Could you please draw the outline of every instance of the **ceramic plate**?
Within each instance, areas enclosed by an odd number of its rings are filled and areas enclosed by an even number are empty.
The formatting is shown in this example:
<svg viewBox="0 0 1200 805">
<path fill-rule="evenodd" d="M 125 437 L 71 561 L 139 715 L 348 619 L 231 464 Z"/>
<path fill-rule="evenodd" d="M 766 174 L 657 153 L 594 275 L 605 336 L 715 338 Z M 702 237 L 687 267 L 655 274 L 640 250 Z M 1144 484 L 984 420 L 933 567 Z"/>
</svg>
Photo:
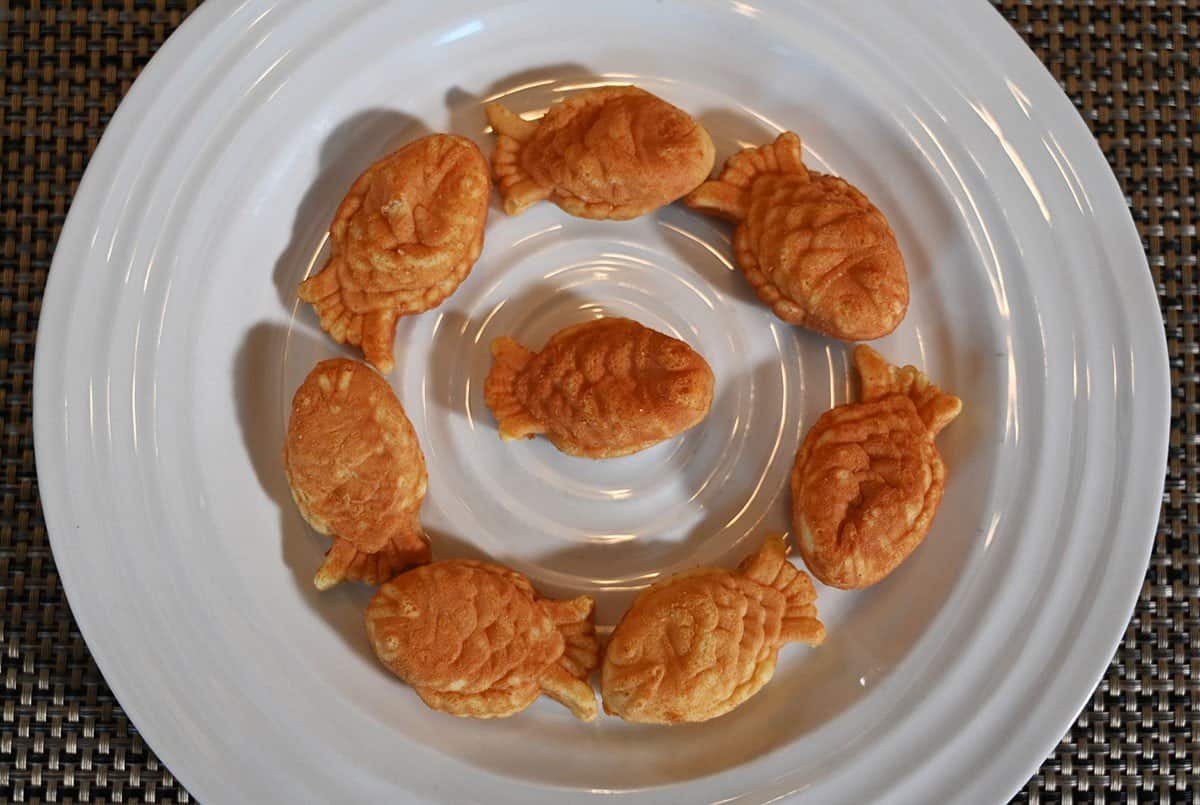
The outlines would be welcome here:
<svg viewBox="0 0 1200 805">
<path fill-rule="evenodd" d="M 1158 511 L 1168 433 L 1168 372 L 1160 315 L 1137 235 L 1115 181 L 1078 114 L 1012 30 L 983 2 L 902 2 L 464 2 L 412 3 L 206 2 L 168 42 L 125 99 L 88 168 L 56 253 L 38 332 L 35 421 L 40 488 L 55 557 L 75 615 L 105 677 L 151 746 L 201 801 L 429 799 L 552 802 L 571 796 L 659 802 L 772 799 L 790 793 L 812 802 L 981 802 L 1010 796 L 1054 746 L 1101 676 L 1130 615 L 1143 576 Z M 610 717 L 585 726 L 549 700 L 500 723 L 473 723 L 431 712 L 374 661 L 360 620 L 371 590 L 348 584 L 320 595 L 310 583 L 328 542 L 305 527 L 290 500 L 279 458 L 290 396 L 315 361 L 341 353 L 296 298 L 296 284 L 323 263 L 330 216 L 355 176 L 376 158 L 428 130 L 460 132 L 491 150 L 480 103 L 494 98 L 532 114 L 583 88 L 634 82 L 690 111 L 710 130 L 721 158 L 791 128 L 802 134 L 808 165 L 851 179 L 889 216 L 909 268 L 913 302 L 900 329 L 875 345 L 892 360 L 914 363 L 964 400 L 965 412 L 938 440 L 950 472 L 945 501 L 926 543 L 886 582 L 856 594 L 818 587 L 829 638 L 821 648 L 786 647 L 772 685 L 732 715 L 707 724 L 667 729 L 632 726 Z M 675 205 L 629 223 L 572 219 L 548 203 L 508 219 L 494 198 L 483 253 L 469 278 L 441 308 L 401 322 L 392 383 L 417 428 L 430 468 L 424 520 L 439 557 L 486 555 L 522 570 L 547 594 L 594 594 L 601 625 L 612 625 L 637 591 L 664 574 L 701 564 L 731 565 L 788 522 L 787 476 L 801 436 L 819 414 L 852 395 L 847 346 L 782 324 L 761 305 L 730 261 L 730 227 Z M 491 338 L 505 333 L 535 347 L 559 327 L 603 314 L 626 315 L 691 342 L 710 361 L 718 382 L 713 412 L 702 427 L 636 456 L 601 463 L 565 457 L 543 440 L 502 445 L 481 396 Z"/>
</svg>

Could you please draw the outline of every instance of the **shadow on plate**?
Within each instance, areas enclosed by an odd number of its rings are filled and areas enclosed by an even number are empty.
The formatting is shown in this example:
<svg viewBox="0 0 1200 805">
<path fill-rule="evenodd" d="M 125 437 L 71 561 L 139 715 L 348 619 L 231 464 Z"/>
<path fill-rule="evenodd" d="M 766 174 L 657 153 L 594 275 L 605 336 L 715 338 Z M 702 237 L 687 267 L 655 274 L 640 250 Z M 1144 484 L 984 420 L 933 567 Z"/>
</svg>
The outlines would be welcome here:
<svg viewBox="0 0 1200 805">
<path fill-rule="evenodd" d="M 634 540 L 606 545 L 588 542 L 581 535 L 579 539 L 535 558 L 536 565 L 559 572 L 576 575 L 585 580 L 600 577 L 607 566 L 603 556 L 610 551 L 636 552 L 651 565 L 655 556 L 667 555 L 681 547 L 681 542 L 660 539 L 650 536 L 639 536 Z M 606 585 L 589 593 L 596 599 L 596 622 L 598 632 L 606 636 L 620 619 L 638 593 L 664 576 L 652 570 L 639 574 L 630 574 L 625 580 Z M 546 595 L 558 598 L 569 598 L 581 594 L 581 589 L 543 579 L 532 573 L 535 584 Z M 691 563 L 690 567 L 696 567 L 698 563 Z"/>
<path fill-rule="evenodd" d="M 520 113 L 544 110 L 555 99 L 562 96 L 564 84 L 568 87 L 609 81 L 605 77 L 578 63 L 564 62 L 525 69 L 497 79 L 479 92 L 473 93 L 457 85 L 450 88 L 445 95 L 445 102 L 449 115 L 450 130 L 483 143 L 491 138 L 485 136 L 488 128 L 484 107 L 485 103 L 496 100 L 512 105 L 513 111 Z"/>
<path fill-rule="evenodd" d="M 727 109 L 714 108 L 701 111 L 695 118 L 708 132 L 713 142 L 715 154 L 714 175 L 718 175 L 729 157 L 748 147 L 757 147 L 773 141 L 778 134 L 760 120 L 746 113 Z"/>
<path fill-rule="evenodd" d="M 735 300 L 748 304 L 761 304 L 753 289 L 734 261 L 732 248 L 733 224 L 690 210 L 680 201 L 661 208 L 652 214 L 659 225 L 671 234 L 664 239 L 682 264 L 689 266 L 701 278 Z"/>
<path fill-rule="evenodd" d="M 312 581 L 330 541 L 309 527 L 295 506 L 284 471 L 282 453 L 291 398 L 296 388 L 286 388 L 282 370 L 286 350 L 314 353 L 324 358 L 338 354 L 333 342 L 321 341 L 299 328 L 290 331 L 281 324 L 261 323 L 252 328 L 237 353 L 235 388 L 238 417 L 244 444 L 262 488 L 279 508 L 280 556 L 292 573 L 296 587 L 307 606 L 320 615 L 354 653 L 375 662 L 373 653 L 366 639 L 362 615 L 374 589 L 347 581 L 325 592 L 317 591 Z"/>
</svg>

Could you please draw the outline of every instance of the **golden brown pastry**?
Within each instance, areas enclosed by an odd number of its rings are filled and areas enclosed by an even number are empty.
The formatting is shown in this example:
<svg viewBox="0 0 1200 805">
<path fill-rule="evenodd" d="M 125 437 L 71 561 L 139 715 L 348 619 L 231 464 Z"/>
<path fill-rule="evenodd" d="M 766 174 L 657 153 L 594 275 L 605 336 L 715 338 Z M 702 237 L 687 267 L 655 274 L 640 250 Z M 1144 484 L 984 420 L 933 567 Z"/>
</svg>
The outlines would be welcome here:
<svg viewBox="0 0 1200 805">
<path fill-rule="evenodd" d="M 773 676 L 779 648 L 788 642 L 802 642 L 814 647 L 824 641 L 824 626 L 817 618 L 814 587 L 808 576 L 786 560 L 787 547 L 782 535 L 771 535 L 757 554 L 743 561 L 736 571 L 703 569 L 675 575 L 641 592 L 613 632 L 602 663 L 601 690 L 605 712 L 633 722 L 668 724 L 705 721 L 728 713 L 759 691 Z"/>
<path fill-rule="evenodd" d="M 909 297 L 907 274 L 896 240 L 886 218 L 859 190 L 840 178 L 808 171 L 803 164 L 800 138 L 794 133 L 785 132 L 769 145 L 745 150 L 729 159 L 717 180 L 706 182 L 684 199 L 689 207 L 737 222 L 734 241 L 735 260 L 761 299 L 783 320 L 839 339 L 856 341 L 879 338 L 893 331 L 906 314 Z"/>
<path fill-rule="evenodd" d="M 713 167 L 714 151 L 709 135 L 701 125 L 682 110 L 635 86 L 599 88 L 580 93 L 553 107 L 539 121 L 526 121 L 495 101 L 485 109 L 497 139 L 491 162 L 508 215 L 517 215 L 536 202 L 549 199 L 570 214 L 586 218 L 623 220 L 637 217 L 680 198 L 705 180 Z"/>
<path fill-rule="evenodd" d="M 429 561 L 430 549 L 417 516 L 428 485 L 424 458 L 413 427 L 389 384 L 368 365 L 345 359 L 331 359 L 317 364 L 294 395 L 284 449 L 284 466 L 294 499 L 305 520 L 316 530 L 334 540 L 313 582 L 322 591 L 345 579 L 380 584 L 407 567 Z"/>
<path fill-rule="evenodd" d="M 501 439 L 510 440 L 544 434 L 564 453 L 596 459 L 617 457 L 637 452 L 691 428 L 707 416 L 712 400 L 714 377 L 706 361 L 687 344 L 625 318 L 602 318 L 563 329 L 551 337 L 541 352 L 535 354 L 508 337 L 497 338 L 492 345 L 494 364 L 485 381 L 484 399 L 498 421 Z"/>
<path fill-rule="evenodd" d="M 408 144 L 369 167 L 353 185 L 336 212 L 330 228 L 331 258 L 321 272 L 300 284 L 299 298 L 314 305 L 322 326 L 337 342 L 360 346 L 366 359 L 384 373 L 393 369 L 393 343 L 398 317 L 432 309 L 449 296 L 466 277 L 482 249 L 490 186 L 486 161 L 475 143 L 456 135 L 434 134 Z"/>
<path fill-rule="evenodd" d="M 841 405 L 825 413 L 810 429 L 797 455 L 791 478 L 793 525 L 801 553 L 810 571 L 823 583 L 845 589 L 862 588 L 878 582 L 894 570 L 921 543 L 929 529 L 945 488 L 945 468 L 933 438 L 962 411 L 960 399 L 943 392 L 913 367 L 895 368 L 869 347 L 859 345 L 853 354 L 861 382 L 861 402 Z"/>
<path fill-rule="evenodd" d="M 378 590 L 365 612 L 368 635 L 377 657 L 387 668 L 411 686 L 430 708 L 462 717 L 503 718 L 524 710 L 543 692 L 566 706 L 576 717 L 589 722 L 598 714 L 594 692 L 587 680 L 598 663 L 599 649 L 593 626 L 594 600 L 585 596 L 562 602 L 539 597 L 524 576 L 503 566 L 472 560 L 446 560 L 419 567 L 392 579 Z"/>
</svg>

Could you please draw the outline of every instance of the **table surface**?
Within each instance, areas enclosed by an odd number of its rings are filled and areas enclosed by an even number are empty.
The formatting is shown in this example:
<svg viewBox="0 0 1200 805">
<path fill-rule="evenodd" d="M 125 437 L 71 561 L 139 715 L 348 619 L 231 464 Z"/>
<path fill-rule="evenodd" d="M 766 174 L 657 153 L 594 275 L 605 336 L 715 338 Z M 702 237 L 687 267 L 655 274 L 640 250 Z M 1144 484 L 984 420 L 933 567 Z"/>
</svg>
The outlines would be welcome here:
<svg viewBox="0 0 1200 805">
<path fill-rule="evenodd" d="M 52 252 L 78 181 L 110 116 L 143 65 L 197 3 L 193 0 L 0 0 L 0 471 L 0 801 L 189 802 L 189 795 L 148 748 L 108 689 L 74 623 L 55 568 L 40 508 L 34 462 L 31 396 L 35 333 Z M 1196 174 L 1200 156 L 1200 0 L 991 0 L 1053 73 L 1092 130 L 1121 184 L 1143 241 L 1163 312 L 1174 388 L 1169 462 L 1159 528 L 1139 603 L 1108 673 L 1071 730 L 1018 796 L 1020 801 L 1151 799 L 1200 801 L 1200 480 L 1197 385 L 1198 322 Z"/>
</svg>

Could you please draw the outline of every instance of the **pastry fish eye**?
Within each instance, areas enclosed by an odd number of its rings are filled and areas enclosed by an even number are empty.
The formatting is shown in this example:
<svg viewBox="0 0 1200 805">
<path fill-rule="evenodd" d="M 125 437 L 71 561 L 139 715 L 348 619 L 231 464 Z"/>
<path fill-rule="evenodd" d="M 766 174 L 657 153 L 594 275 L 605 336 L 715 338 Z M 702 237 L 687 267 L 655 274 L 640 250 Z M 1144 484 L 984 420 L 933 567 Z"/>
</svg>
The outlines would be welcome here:
<svg viewBox="0 0 1200 805">
<path fill-rule="evenodd" d="M 614 661 L 623 665 L 633 662 L 640 658 L 643 652 L 643 643 L 633 640 L 619 640 L 610 642 L 605 655 Z"/>
</svg>

